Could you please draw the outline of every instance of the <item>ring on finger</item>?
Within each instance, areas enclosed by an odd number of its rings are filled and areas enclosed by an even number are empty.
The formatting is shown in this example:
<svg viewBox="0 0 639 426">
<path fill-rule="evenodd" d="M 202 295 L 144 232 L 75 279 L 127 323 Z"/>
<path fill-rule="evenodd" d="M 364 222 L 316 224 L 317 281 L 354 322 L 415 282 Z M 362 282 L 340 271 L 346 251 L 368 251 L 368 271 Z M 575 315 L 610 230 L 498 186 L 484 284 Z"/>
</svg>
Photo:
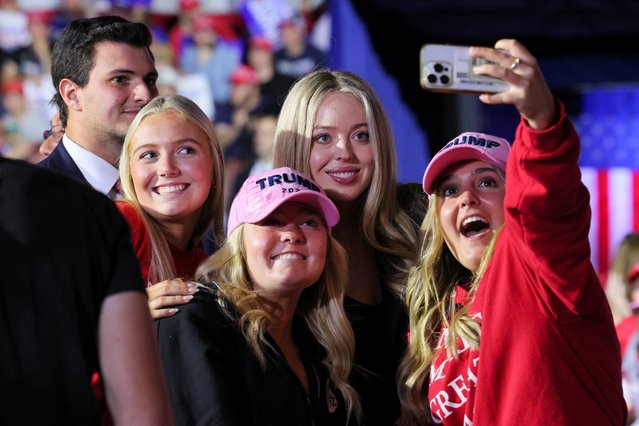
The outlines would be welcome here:
<svg viewBox="0 0 639 426">
<path fill-rule="evenodd" d="M 509 66 L 509 70 L 512 71 L 513 71 L 519 66 L 521 62 L 520 58 L 516 57 L 512 64 Z"/>
</svg>

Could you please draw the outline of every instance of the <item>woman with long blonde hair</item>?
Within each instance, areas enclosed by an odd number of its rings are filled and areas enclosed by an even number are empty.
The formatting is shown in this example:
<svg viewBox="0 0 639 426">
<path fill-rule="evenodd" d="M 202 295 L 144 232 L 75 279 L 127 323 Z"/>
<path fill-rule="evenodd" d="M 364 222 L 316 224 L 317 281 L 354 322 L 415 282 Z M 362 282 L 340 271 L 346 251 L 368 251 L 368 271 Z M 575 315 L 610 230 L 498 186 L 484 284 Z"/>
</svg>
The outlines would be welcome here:
<svg viewBox="0 0 639 426">
<path fill-rule="evenodd" d="M 119 165 L 123 198 L 115 203 L 131 226 L 133 240 L 147 288 L 152 316 L 158 318 L 177 313 L 176 305 L 188 302 L 198 287 L 187 283 L 194 278 L 196 268 L 208 255 L 200 246 L 210 228 L 218 244 L 223 241 L 224 212 L 223 205 L 224 160 L 213 125 L 204 112 L 191 100 L 181 95 L 169 94 L 155 97 L 137 114 L 130 126 L 125 139 Z"/>
<path fill-rule="evenodd" d="M 433 158 L 424 173 L 423 190 L 429 195 L 430 209 L 422 225 L 423 241 L 419 263 L 411 271 L 405 296 L 410 318 L 410 344 L 400 369 L 398 385 L 403 408 L 399 425 L 441 424 L 446 426 L 479 425 L 624 425 L 627 415 L 621 388 L 620 354 L 611 313 L 602 287 L 590 261 L 588 234 L 590 217 L 589 196 L 580 179 L 578 137 L 562 105 L 549 91 L 535 57 L 516 40 L 502 39 L 492 48 L 470 48 L 470 54 L 493 62 L 475 67 L 474 72 L 502 79 L 511 87 L 502 93 L 480 95 L 480 100 L 489 104 L 513 104 L 522 116 L 512 148 L 503 138 L 472 132 L 463 133 L 444 146 Z"/>
<path fill-rule="evenodd" d="M 356 342 L 355 365 L 351 382 L 361 396 L 364 422 L 368 424 L 392 424 L 399 414 L 399 402 L 395 388 L 395 377 L 398 364 L 406 345 L 407 317 L 401 302 L 407 275 L 418 251 L 418 229 L 426 208 L 426 200 L 418 184 L 398 184 L 396 178 L 396 154 L 390 124 L 376 93 L 362 78 L 348 71 L 318 70 L 298 80 L 290 90 L 282 106 L 275 134 L 274 165 L 293 167 L 313 178 L 326 192 L 339 209 L 341 220 L 332 233 L 345 248 L 349 256 L 345 308 L 354 330 Z"/>
</svg>

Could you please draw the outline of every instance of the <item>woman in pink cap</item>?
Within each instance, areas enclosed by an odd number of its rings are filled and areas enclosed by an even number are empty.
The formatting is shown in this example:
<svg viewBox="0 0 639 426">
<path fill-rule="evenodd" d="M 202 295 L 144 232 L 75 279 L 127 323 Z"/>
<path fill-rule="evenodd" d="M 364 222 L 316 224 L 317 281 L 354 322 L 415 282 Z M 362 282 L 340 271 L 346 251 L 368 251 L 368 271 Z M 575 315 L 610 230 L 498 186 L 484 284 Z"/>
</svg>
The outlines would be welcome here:
<svg viewBox="0 0 639 426">
<path fill-rule="evenodd" d="M 431 206 L 422 225 L 423 243 L 419 264 L 410 271 L 406 295 L 410 321 L 410 344 L 400 369 L 399 388 L 403 406 L 400 424 L 487 425 L 625 425 L 627 413 L 621 389 L 620 356 L 611 313 L 602 287 L 591 264 L 588 237 L 590 219 L 589 194 L 580 179 L 578 137 L 561 104 L 549 91 L 535 57 L 516 40 L 502 39 L 492 48 L 470 48 L 470 54 L 496 63 L 477 66 L 474 72 L 504 79 L 511 87 L 503 93 L 479 95 L 482 102 L 489 104 L 513 104 L 522 116 L 511 151 L 507 140 L 478 133 L 462 133 L 438 152 L 425 171 L 423 185 Z"/>
<path fill-rule="evenodd" d="M 180 314 L 156 321 L 157 334 L 171 401 L 178 425 L 219 425 L 266 426 L 341 425 L 354 424 L 359 414 L 359 398 L 348 382 L 354 348 L 353 333 L 343 308 L 347 261 L 345 251 L 331 235 L 331 228 L 340 221 L 337 208 L 318 185 L 297 171 L 286 167 L 271 170 L 249 177 L 238 192 L 229 211 L 226 242 L 198 268 L 198 278 L 203 284 L 193 300 L 182 307 Z"/>
</svg>

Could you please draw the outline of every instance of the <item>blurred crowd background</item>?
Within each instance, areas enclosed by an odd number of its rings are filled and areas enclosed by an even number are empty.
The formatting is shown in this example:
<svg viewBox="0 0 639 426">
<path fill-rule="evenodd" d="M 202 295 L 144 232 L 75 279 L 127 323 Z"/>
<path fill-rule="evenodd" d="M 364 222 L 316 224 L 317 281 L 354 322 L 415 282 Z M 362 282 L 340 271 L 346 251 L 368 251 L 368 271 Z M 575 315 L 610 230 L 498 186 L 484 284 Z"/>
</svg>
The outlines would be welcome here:
<svg viewBox="0 0 639 426">
<path fill-rule="evenodd" d="M 35 162 L 43 157 L 38 148 L 45 135 L 61 136 L 63 128 L 50 124 L 56 110 L 48 103 L 53 93 L 49 71 L 51 48 L 59 32 L 73 19 L 111 13 L 148 24 L 153 33 L 160 92 L 176 91 L 192 98 L 215 122 L 227 161 L 228 194 L 250 171 L 268 167 L 269 142 L 282 98 L 293 80 L 316 66 L 353 70 L 372 84 L 388 111 L 397 147 L 399 181 L 419 181 L 430 156 L 457 133 L 471 129 L 512 139 L 518 117 L 510 109 L 482 105 L 475 96 L 428 93 L 419 86 L 419 49 L 424 43 L 491 44 L 501 37 L 518 38 L 538 57 L 551 89 L 563 99 L 582 139 L 582 177 L 590 192 L 593 217 L 591 229 L 592 260 L 604 280 L 615 249 L 626 233 L 639 230 L 639 45 L 639 3 L 596 0 L 585 2 L 557 1 L 542 5 L 522 0 L 511 2 L 456 0 L 444 2 L 377 0 L 0 0 L 0 155 Z"/>
<path fill-rule="evenodd" d="M 215 122 L 233 124 L 235 108 L 231 99 L 231 86 L 270 79 L 260 69 L 260 61 L 271 63 L 281 49 L 285 55 L 281 34 L 287 44 L 303 43 L 304 54 L 312 59 L 311 63 L 284 61 L 279 66 L 288 79 L 282 79 L 279 86 L 272 89 L 273 103 L 277 103 L 297 76 L 318 65 L 328 49 L 329 30 L 323 18 L 327 7 L 323 0 L 49 0 L 1 0 L 0 5 L 0 117 L 0 155 L 36 162 L 42 158 L 38 148 L 56 110 L 49 102 L 54 92 L 50 78 L 51 50 L 58 34 L 73 19 L 100 15 L 119 15 L 131 20 L 146 23 L 152 31 L 154 40 L 152 48 L 158 70 L 160 92 L 179 92 L 194 99 Z M 255 54 L 254 64 L 248 56 L 250 48 L 265 52 L 265 61 Z M 269 88 L 262 88 L 263 97 Z"/>
</svg>

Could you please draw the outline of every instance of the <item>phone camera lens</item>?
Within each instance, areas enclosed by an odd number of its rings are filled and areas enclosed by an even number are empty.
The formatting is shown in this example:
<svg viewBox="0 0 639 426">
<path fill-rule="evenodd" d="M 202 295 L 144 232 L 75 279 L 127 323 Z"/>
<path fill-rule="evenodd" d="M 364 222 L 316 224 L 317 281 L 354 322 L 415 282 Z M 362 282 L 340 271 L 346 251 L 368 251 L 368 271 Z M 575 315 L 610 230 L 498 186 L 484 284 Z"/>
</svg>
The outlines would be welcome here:
<svg viewBox="0 0 639 426">
<path fill-rule="evenodd" d="M 448 84 L 450 80 L 448 76 L 444 75 L 440 76 L 440 78 L 441 84 Z"/>
<path fill-rule="evenodd" d="M 440 73 L 444 70 L 444 68 L 442 64 L 438 63 L 437 62 L 434 66 L 434 68 L 435 72 Z"/>
<path fill-rule="evenodd" d="M 429 83 L 436 83 L 437 81 L 437 76 L 434 74 L 429 74 L 427 77 Z"/>
</svg>

